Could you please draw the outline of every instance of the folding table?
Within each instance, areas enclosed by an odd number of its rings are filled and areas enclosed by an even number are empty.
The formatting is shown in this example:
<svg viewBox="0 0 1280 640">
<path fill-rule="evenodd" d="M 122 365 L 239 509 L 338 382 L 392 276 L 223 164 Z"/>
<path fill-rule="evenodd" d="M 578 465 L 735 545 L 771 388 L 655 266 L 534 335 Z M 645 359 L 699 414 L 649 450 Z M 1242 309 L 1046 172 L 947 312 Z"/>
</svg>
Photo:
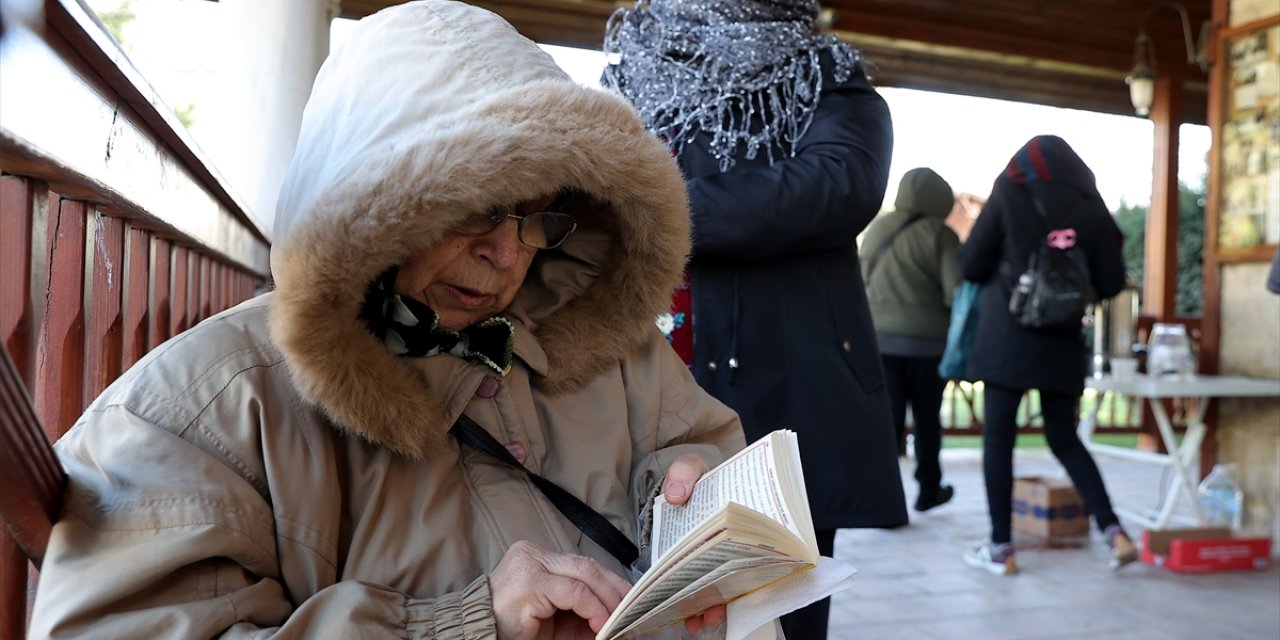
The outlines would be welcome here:
<svg viewBox="0 0 1280 640">
<path fill-rule="evenodd" d="M 1166 453 L 1141 451 L 1092 441 L 1102 400 L 1101 394 L 1091 411 L 1080 420 L 1078 432 L 1085 446 L 1093 452 L 1171 467 L 1174 473 L 1158 507 L 1150 513 L 1115 506 L 1116 513 L 1152 529 L 1163 529 L 1170 521 L 1180 496 L 1186 495 L 1198 522 L 1203 524 L 1203 517 L 1196 499 L 1196 486 L 1192 473 L 1198 473 L 1198 452 L 1205 433 L 1204 419 L 1210 401 L 1214 398 L 1231 397 L 1280 397 L 1280 380 L 1227 376 L 1212 376 L 1202 375 L 1160 378 L 1138 375 L 1125 379 L 1118 379 L 1110 376 L 1086 378 L 1086 386 L 1102 393 L 1108 392 L 1137 397 L 1151 406 Z M 1168 398 L 1197 398 L 1195 415 L 1189 419 L 1181 446 L 1177 443 L 1172 424 L 1161 400 Z"/>
</svg>

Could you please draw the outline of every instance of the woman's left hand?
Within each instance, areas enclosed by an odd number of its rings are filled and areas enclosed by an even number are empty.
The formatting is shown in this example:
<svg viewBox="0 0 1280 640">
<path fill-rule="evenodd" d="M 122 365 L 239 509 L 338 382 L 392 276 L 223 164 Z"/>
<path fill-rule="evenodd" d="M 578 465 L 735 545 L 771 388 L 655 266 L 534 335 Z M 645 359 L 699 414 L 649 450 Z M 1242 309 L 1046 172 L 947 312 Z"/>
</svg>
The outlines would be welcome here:
<svg viewBox="0 0 1280 640">
<path fill-rule="evenodd" d="M 663 490 L 667 502 L 673 504 L 684 504 L 689 499 L 693 486 L 699 478 L 709 470 L 707 463 L 697 454 L 684 454 L 673 461 L 668 468 Z M 688 632 L 693 633 L 715 626 L 725 621 L 728 608 L 724 605 L 719 605 L 686 620 L 685 627 Z"/>
<path fill-rule="evenodd" d="M 695 454 L 684 454 L 675 459 L 668 468 L 664 483 L 663 492 L 667 502 L 675 505 L 684 504 L 689 499 L 694 483 L 710 469 L 707 463 L 699 456 Z"/>
</svg>

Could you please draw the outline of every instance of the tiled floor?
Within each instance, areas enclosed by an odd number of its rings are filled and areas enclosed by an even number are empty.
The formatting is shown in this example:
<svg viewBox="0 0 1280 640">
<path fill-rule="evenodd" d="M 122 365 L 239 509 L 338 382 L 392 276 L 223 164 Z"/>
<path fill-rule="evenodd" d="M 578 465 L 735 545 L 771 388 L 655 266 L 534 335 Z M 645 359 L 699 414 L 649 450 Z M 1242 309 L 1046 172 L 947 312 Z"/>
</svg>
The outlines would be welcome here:
<svg viewBox="0 0 1280 640">
<path fill-rule="evenodd" d="M 911 511 L 912 524 L 897 530 L 842 530 L 837 536 L 836 555 L 858 567 L 854 587 L 833 596 L 829 637 L 834 640 L 919 639 L 1153 639 L 1280 639 L 1280 570 L 1185 576 L 1138 562 L 1114 573 L 1107 568 L 1107 548 L 1096 531 L 1080 545 L 1051 548 L 1034 538 L 1014 534 L 1021 574 L 999 577 L 966 566 L 961 558 L 964 548 L 990 533 L 978 450 L 944 450 L 943 465 L 946 479 L 958 488 L 953 502 L 922 515 Z M 1156 505 L 1163 479 L 1159 467 L 1100 456 L 1096 457 L 1115 504 L 1149 507 Z M 1061 474 L 1061 468 L 1046 450 L 1017 451 L 1016 475 Z M 914 461 L 902 460 L 902 474 L 909 504 L 915 500 Z M 1132 536 L 1140 537 L 1140 527 L 1125 523 Z"/>
</svg>

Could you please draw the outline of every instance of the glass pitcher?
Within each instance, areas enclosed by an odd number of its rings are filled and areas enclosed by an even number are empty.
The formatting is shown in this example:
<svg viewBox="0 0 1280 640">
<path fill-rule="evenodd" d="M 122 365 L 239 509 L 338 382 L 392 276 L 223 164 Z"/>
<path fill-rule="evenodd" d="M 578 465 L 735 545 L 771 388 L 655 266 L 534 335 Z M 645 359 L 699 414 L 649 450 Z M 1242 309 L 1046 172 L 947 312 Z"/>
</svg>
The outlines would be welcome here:
<svg viewBox="0 0 1280 640">
<path fill-rule="evenodd" d="M 1180 324 L 1156 323 L 1153 327 L 1148 342 L 1147 365 L 1148 375 L 1156 377 L 1188 377 L 1194 375 L 1196 368 L 1194 355 L 1191 348 L 1191 344 L 1184 325 Z"/>
</svg>

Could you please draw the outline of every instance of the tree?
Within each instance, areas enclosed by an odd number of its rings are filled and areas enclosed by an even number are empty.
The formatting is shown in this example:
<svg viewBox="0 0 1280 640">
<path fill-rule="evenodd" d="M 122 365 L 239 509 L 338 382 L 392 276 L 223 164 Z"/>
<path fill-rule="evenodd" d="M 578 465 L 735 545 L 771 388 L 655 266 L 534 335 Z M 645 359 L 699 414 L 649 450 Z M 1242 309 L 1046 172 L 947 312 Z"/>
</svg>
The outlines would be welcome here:
<svg viewBox="0 0 1280 640">
<path fill-rule="evenodd" d="M 1204 243 L 1204 209 L 1207 186 L 1203 180 L 1195 190 L 1179 182 L 1179 205 L 1177 261 L 1178 265 L 1176 292 L 1176 313 L 1181 316 L 1195 317 L 1201 315 L 1203 304 L 1203 279 L 1202 262 Z M 1144 274 L 1145 227 L 1148 208 L 1143 206 L 1129 205 L 1123 202 L 1114 214 L 1117 224 L 1125 237 L 1125 242 L 1122 250 L 1126 267 L 1138 283 L 1142 283 Z"/>
<path fill-rule="evenodd" d="M 136 18 L 130 7 L 131 0 L 120 0 L 115 9 L 94 11 L 98 18 L 106 28 L 110 34 L 122 48 L 125 48 L 124 30 L 127 24 Z"/>
<path fill-rule="evenodd" d="M 132 53 L 132 49 L 126 41 L 124 34 L 127 25 L 137 18 L 131 7 L 132 0 L 118 0 L 112 9 L 103 8 L 106 4 L 106 0 L 91 0 L 91 7 L 98 19 L 112 37 L 126 53 Z M 189 130 L 194 123 L 194 117 L 195 103 L 190 103 L 184 106 L 173 107 L 172 111 L 184 127 Z"/>
<path fill-rule="evenodd" d="M 173 107 L 172 111 L 186 129 L 190 130 L 195 121 L 194 114 L 196 106 L 194 103 L 189 103 L 182 107 Z"/>
</svg>

